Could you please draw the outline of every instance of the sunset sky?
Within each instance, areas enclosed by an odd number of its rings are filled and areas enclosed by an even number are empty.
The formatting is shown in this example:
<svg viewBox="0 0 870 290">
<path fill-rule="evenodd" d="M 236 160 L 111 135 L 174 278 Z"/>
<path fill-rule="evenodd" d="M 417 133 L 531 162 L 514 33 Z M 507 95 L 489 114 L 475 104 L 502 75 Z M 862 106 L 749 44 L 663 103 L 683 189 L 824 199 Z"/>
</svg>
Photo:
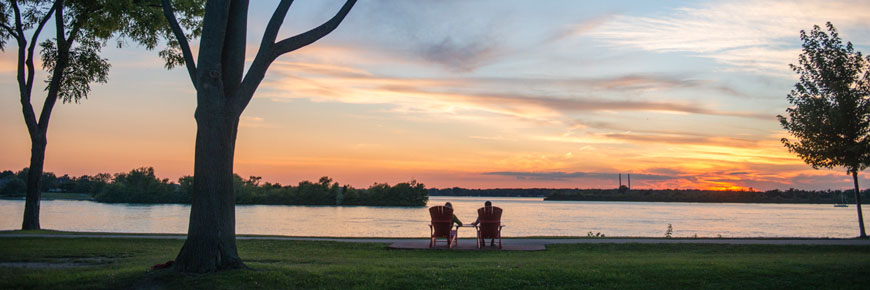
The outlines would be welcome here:
<svg viewBox="0 0 870 290">
<path fill-rule="evenodd" d="M 814 170 L 786 150 L 778 140 L 786 136 L 775 117 L 787 108 L 786 96 L 798 78 L 787 65 L 796 62 L 800 49 L 799 31 L 831 21 L 857 50 L 870 54 L 870 1 L 391 1 L 361 0 L 337 30 L 315 44 L 280 57 L 272 66 L 243 117 L 236 147 L 236 173 L 286 185 L 327 175 L 341 183 L 364 187 L 376 182 L 395 183 L 414 179 L 431 187 L 503 188 L 507 187 L 616 188 L 618 173 L 632 174 L 632 188 L 803 189 L 849 188 L 852 184 L 844 169 Z M 103 53 L 112 63 L 108 84 L 95 84 L 89 98 L 78 104 L 57 104 L 49 128 L 46 171 L 75 175 L 119 172 L 152 165 L 159 176 L 172 179 L 192 174 L 195 130 L 195 94 L 184 69 L 166 70 L 156 51 L 130 45 L 118 50 L 113 39 Z M 16 46 L 11 42 L 0 56 L 0 170 L 18 170 L 29 165 L 30 143 L 22 117 L 15 75 Z M 343 1 L 295 1 L 281 32 L 285 38 L 318 25 L 336 13 Z M 255 0 L 250 9 L 248 62 L 254 58 L 265 25 L 278 1 Z M 39 108 L 45 95 L 38 80 L 34 105 Z M 867 172 L 861 174 L 862 187 L 869 185 Z"/>
</svg>

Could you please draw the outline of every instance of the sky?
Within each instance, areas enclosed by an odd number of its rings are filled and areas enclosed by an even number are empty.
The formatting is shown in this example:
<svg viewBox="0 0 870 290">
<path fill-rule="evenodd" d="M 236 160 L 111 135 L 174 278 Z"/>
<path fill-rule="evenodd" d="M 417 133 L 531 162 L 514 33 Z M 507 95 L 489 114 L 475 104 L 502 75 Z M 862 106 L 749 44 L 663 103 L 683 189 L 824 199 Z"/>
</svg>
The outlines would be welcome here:
<svg viewBox="0 0 870 290">
<path fill-rule="evenodd" d="M 261 176 L 263 180 L 287 185 L 328 176 L 341 183 L 364 188 L 376 182 L 395 183 L 416 180 L 430 187 L 503 188 L 617 188 L 619 174 L 631 174 L 632 188 L 769 189 L 846 189 L 853 183 L 843 168 L 814 170 L 784 148 L 779 139 L 788 136 L 775 118 L 789 106 L 786 97 L 798 78 L 788 67 L 800 54 L 799 32 L 831 21 L 857 50 L 870 54 L 870 1 L 414 1 L 360 0 L 336 31 L 317 42 L 276 59 L 242 117 L 235 153 L 235 171 L 242 176 Z M 151 165 L 159 176 L 173 180 L 193 173 L 195 93 L 184 69 L 166 70 L 156 51 L 133 45 L 117 48 L 113 39 L 102 53 L 112 63 L 108 84 L 93 84 L 91 94 L 79 104 L 57 104 L 50 121 L 45 171 L 74 175 L 123 172 Z M 0 170 L 18 170 L 29 165 L 30 142 L 22 116 L 15 76 L 16 46 L 11 42 L 0 56 Z M 294 1 L 278 38 L 305 32 L 333 16 L 343 1 Z M 257 0 L 250 6 L 247 62 L 251 61 L 277 1 Z M 38 111 L 45 93 L 36 87 L 34 105 Z M 860 172 L 860 184 L 867 185 L 870 175 Z"/>
</svg>

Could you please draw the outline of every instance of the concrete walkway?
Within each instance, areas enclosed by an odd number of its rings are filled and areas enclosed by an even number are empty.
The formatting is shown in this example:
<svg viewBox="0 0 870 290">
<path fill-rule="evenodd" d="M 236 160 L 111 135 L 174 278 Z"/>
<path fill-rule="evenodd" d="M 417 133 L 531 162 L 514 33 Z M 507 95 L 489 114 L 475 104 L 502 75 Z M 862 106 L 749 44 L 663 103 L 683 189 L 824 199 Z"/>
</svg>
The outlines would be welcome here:
<svg viewBox="0 0 870 290">
<path fill-rule="evenodd" d="M 664 239 L 660 238 L 504 238 L 503 243 L 503 250 L 544 250 L 546 245 L 559 244 L 699 244 L 761 245 L 827 245 L 850 246 L 870 246 L 870 239 L 813 239 L 805 238 L 783 239 L 742 239 L 720 238 L 701 238 L 697 239 L 685 238 Z M 428 249 L 429 240 L 425 238 L 338 238 L 316 237 L 266 236 L 237 236 L 237 240 L 277 240 L 300 241 L 326 241 L 364 243 L 389 243 L 391 248 L 400 249 Z M 187 235 L 132 234 L 107 234 L 101 233 L 61 234 L 0 233 L 0 238 L 94 238 L 147 239 L 185 239 Z M 457 249 L 464 250 L 477 249 L 475 239 L 460 239 Z M 442 239 L 437 248 L 446 248 Z"/>
</svg>

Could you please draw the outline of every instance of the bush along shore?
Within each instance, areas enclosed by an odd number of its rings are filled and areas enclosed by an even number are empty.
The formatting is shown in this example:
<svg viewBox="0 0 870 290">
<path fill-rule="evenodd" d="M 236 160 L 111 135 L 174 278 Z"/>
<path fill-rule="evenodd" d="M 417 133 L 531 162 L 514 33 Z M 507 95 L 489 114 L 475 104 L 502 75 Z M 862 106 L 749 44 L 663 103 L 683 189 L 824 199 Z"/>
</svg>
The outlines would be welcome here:
<svg viewBox="0 0 870 290">
<path fill-rule="evenodd" d="M 300 205 L 343 206 L 363 205 L 376 206 L 425 206 L 428 201 L 428 192 L 424 184 L 413 181 L 392 185 L 377 182 L 364 190 L 341 184 L 328 177 L 322 177 L 317 182 L 303 181 L 296 186 L 285 186 L 277 183 L 261 182 L 261 177 L 252 176 L 246 179 L 234 174 L 235 199 L 237 204 Z M 109 203 L 190 203 L 193 176 L 180 177 L 177 183 L 157 178 L 152 167 L 143 167 L 124 173 L 109 174 L 103 173 L 92 176 L 70 177 L 66 175 L 59 177 L 49 172 L 44 173 L 41 186 L 45 192 L 72 192 L 89 194 L 95 201 Z M 27 168 L 17 172 L 7 171 L 0 172 L 0 197 L 20 197 L 24 195 Z"/>
</svg>

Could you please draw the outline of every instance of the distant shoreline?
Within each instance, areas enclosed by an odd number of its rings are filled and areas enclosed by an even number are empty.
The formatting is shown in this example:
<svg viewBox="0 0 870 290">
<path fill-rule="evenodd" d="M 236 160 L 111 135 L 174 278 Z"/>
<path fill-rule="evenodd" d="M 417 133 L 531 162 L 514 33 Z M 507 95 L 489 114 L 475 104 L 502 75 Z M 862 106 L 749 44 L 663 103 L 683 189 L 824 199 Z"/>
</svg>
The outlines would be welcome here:
<svg viewBox="0 0 870 290">
<path fill-rule="evenodd" d="M 499 197 L 539 197 L 547 201 L 591 201 L 614 202 L 684 202 L 707 203 L 756 203 L 779 204 L 834 204 L 841 203 L 855 205 L 854 191 L 831 190 L 821 191 L 814 191 L 791 189 L 784 191 L 779 190 L 759 191 L 721 191 L 690 189 L 666 189 L 662 190 L 644 189 L 630 190 L 626 188 L 618 189 L 548 189 L 544 188 L 524 189 L 477 189 L 450 188 L 446 189 L 429 189 L 429 196 L 476 196 Z M 861 191 L 861 197 L 864 202 L 870 200 L 870 189 Z"/>
</svg>

